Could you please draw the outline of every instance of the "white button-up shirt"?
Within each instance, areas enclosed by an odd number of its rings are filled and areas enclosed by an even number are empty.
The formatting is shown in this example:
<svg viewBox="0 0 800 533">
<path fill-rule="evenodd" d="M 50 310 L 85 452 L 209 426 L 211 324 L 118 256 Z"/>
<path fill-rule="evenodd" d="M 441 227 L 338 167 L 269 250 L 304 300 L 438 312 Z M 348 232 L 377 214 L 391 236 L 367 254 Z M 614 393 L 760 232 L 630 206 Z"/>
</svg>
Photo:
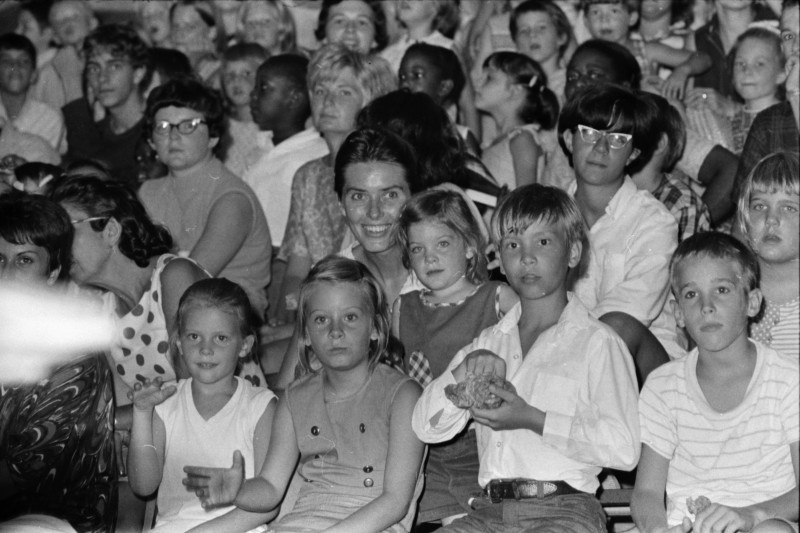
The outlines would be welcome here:
<svg viewBox="0 0 800 533">
<path fill-rule="evenodd" d="M 486 329 L 469 345 L 458 352 L 445 372 L 425 389 L 415 408 L 412 421 L 413 429 L 421 440 L 431 443 L 447 441 L 459 433 L 471 418 L 469 410 L 458 408 L 444 396 L 445 387 L 456 382 L 452 372 L 474 349 L 488 349 L 506 361 L 506 377 L 525 401 L 546 413 L 542 436 L 529 429 L 495 431 L 481 424 L 475 424 L 480 458 L 479 483 L 484 487 L 491 479 L 520 477 L 541 480 L 563 480 L 578 490 L 594 493 L 600 485 L 597 478 L 602 466 L 631 471 L 639 460 L 638 388 L 632 359 L 622 339 L 608 327 L 592 317 L 578 298 L 571 294 L 570 299 L 557 324 L 540 334 L 527 354 L 522 353 L 518 325 L 521 314 L 521 304 L 517 304 L 498 324 Z"/>
</svg>

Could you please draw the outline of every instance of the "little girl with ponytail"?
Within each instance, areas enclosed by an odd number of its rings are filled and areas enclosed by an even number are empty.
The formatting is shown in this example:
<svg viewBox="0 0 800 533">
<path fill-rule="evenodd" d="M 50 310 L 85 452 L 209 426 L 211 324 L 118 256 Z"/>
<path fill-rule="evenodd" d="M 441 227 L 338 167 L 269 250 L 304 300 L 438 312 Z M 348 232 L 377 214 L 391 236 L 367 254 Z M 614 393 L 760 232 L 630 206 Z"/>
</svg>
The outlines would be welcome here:
<svg viewBox="0 0 800 533">
<path fill-rule="evenodd" d="M 503 51 L 490 55 L 483 64 L 483 79 L 476 91 L 476 107 L 491 116 L 496 122 L 498 134 L 494 140 L 484 144 L 482 160 L 500 185 L 505 185 L 512 189 L 526 184 L 538 182 L 548 155 L 558 147 L 555 129 L 557 124 L 559 109 L 557 97 L 547 86 L 547 77 L 537 62 L 520 53 Z"/>
</svg>

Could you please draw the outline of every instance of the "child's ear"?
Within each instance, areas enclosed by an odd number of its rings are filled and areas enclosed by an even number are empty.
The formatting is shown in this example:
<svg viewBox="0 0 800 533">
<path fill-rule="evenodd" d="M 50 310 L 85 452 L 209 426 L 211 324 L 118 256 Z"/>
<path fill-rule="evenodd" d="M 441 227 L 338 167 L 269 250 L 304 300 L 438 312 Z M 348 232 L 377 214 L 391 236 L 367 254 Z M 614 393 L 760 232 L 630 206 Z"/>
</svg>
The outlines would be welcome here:
<svg viewBox="0 0 800 533">
<path fill-rule="evenodd" d="M 639 156 L 641 152 L 638 148 L 634 148 L 626 162 L 626 166 L 630 164 L 633 161 Z"/>
<path fill-rule="evenodd" d="M 30 88 L 31 87 L 37 83 L 39 76 L 39 72 L 37 68 L 33 68 L 31 76 L 29 83 Z"/>
<path fill-rule="evenodd" d="M 763 294 L 759 288 L 756 288 L 748 292 L 748 299 L 747 316 L 751 318 L 755 317 L 759 312 L 761 308 L 763 298 Z"/>
<path fill-rule="evenodd" d="M 562 138 L 567 149 L 571 155 L 573 152 L 573 143 L 574 135 L 572 131 L 567 129 L 562 133 Z"/>
<path fill-rule="evenodd" d="M 677 301 L 673 299 L 670 302 L 672 309 L 673 314 L 676 320 L 677 325 L 682 328 L 685 328 L 685 321 L 683 313 Z"/>
<path fill-rule="evenodd" d="M 637 11 L 631 11 L 633 12 L 629 12 L 629 27 L 632 28 L 636 25 L 638 21 L 639 15 Z"/>
<path fill-rule="evenodd" d="M 251 351 L 255 342 L 255 335 L 249 335 L 244 338 L 242 347 L 239 354 L 239 357 L 242 358 L 246 357 Z"/>
<path fill-rule="evenodd" d="M 784 84 L 786 81 L 788 77 L 785 68 L 781 68 L 776 80 L 778 85 Z"/>
<path fill-rule="evenodd" d="M 370 340 L 372 341 L 376 341 L 379 339 L 379 335 L 374 325 L 370 334 Z"/>
<path fill-rule="evenodd" d="M 658 142 L 656 150 L 656 153 L 663 154 L 667 149 L 669 145 L 669 138 L 666 133 L 662 133 Z"/>
<path fill-rule="evenodd" d="M 569 268 L 575 268 L 580 262 L 582 255 L 583 248 L 583 244 L 579 241 L 572 244 L 570 251 L 569 259 L 568 264 Z"/>
<path fill-rule="evenodd" d="M 453 89 L 454 84 L 452 80 L 448 79 L 440 81 L 437 91 L 437 95 L 441 98 L 446 97 Z"/>
</svg>

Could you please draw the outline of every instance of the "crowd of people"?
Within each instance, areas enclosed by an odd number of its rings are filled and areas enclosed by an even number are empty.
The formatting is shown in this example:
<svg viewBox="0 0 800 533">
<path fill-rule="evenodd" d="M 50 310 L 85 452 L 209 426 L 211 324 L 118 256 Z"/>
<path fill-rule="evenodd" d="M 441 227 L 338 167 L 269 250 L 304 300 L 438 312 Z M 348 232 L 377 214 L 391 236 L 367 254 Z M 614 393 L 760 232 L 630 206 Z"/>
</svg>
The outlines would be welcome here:
<svg viewBox="0 0 800 533">
<path fill-rule="evenodd" d="M 110 23 L 86 0 L 19 0 L 15 31 L 0 35 L 0 283 L 86 300 L 114 325 L 107 349 L 74 355 L 34 383 L 0 382 L 0 532 L 430 532 L 518 532 L 799 533 L 800 465 L 800 10 L 797 0 L 177 0 L 134 2 Z M 619 484 L 632 489 L 630 520 L 610 521 L 597 496 Z M 156 503 L 152 522 L 143 522 L 146 501 Z"/>
</svg>

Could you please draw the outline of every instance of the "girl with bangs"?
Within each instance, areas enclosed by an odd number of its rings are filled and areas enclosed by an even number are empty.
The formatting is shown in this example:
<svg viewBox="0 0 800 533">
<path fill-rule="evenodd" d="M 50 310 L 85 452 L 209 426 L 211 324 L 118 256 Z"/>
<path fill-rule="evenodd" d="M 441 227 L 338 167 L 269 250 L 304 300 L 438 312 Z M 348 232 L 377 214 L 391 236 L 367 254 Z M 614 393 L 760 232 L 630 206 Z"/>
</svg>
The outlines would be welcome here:
<svg viewBox="0 0 800 533">
<path fill-rule="evenodd" d="M 266 460 L 260 474 L 245 481 L 241 454 L 236 455 L 231 469 L 188 467 L 186 485 L 195 490 L 206 508 L 232 502 L 242 510 L 262 512 L 279 506 L 296 467 L 304 482 L 293 508 L 269 529 L 276 533 L 320 531 L 332 532 L 379 531 L 397 533 L 410 531 L 422 485 L 421 470 L 424 448 L 411 429 L 411 414 L 422 389 L 412 379 L 380 362 L 386 357 L 390 336 L 387 300 L 379 283 L 365 266 L 352 259 L 329 256 L 313 267 L 300 289 L 298 323 L 302 338 L 298 352 L 305 375 L 291 384 L 279 402 Z"/>
<path fill-rule="evenodd" d="M 762 311 L 751 324 L 750 332 L 752 338 L 796 358 L 800 357 L 800 274 L 797 267 L 800 257 L 800 167 L 797 154 L 787 153 L 773 153 L 762 159 L 748 176 L 742 188 L 738 204 L 738 217 L 746 240 L 757 255 L 761 279 L 760 287 L 766 302 Z"/>
</svg>

